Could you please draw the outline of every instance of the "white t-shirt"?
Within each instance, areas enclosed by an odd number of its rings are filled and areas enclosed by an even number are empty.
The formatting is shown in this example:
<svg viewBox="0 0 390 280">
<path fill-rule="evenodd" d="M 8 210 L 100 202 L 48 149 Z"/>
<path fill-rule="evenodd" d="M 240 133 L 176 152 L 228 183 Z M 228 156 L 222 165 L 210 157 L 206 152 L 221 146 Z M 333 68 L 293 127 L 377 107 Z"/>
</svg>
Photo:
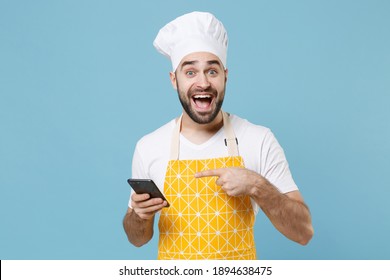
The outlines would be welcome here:
<svg viewBox="0 0 390 280">
<path fill-rule="evenodd" d="M 244 161 L 245 167 L 260 174 L 268 180 L 282 193 L 290 192 L 298 189 L 293 179 L 283 150 L 271 131 L 266 127 L 255 125 L 237 116 L 230 114 L 230 118 L 238 143 L 239 154 L 243 157 Z M 169 160 L 172 134 L 175 126 L 175 118 L 163 126 L 140 139 L 136 146 L 133 158 L 132 169 L 132 178 L 143 179 L 152 179 L 163 193 L 166 168 Z M 225 135 L 222 127 L 216 134 L 203 144 L 197 145 L 187 140 L 184 136 L 180 135 L 180 146 L 179 159 L 202 159 L 224 157 L 228 156 L 228 151 L 224 141 Z M 252 201 L 255 213 L 257 213 L 259 207 Z M 129 199 L 129 208 L 132 202 Z"/>
</svg>

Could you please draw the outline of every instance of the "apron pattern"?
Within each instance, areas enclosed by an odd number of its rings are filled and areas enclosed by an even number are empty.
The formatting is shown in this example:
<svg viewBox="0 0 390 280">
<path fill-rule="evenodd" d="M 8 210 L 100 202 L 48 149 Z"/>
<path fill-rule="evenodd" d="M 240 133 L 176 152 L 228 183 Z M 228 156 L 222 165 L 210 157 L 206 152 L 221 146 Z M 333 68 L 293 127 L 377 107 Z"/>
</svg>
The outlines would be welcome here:
<svg viewBox="0 0 390 280">
<path fill-rule="evenodd" d="M 227 195 L 215 182 L 217 177 L 194 178 L 194 174 L 204 170 L 231 167 L 244 168 L 243 158 L 239 156 L 226 157 L 197 160 L 170 160 L 168 164 L 164 186 L 164 193 L 171 206 L 163 209 L 160 214 L 159 227 L 160 236 L 159 243 L 158 259 L 256 259 L 256 253 L 253 234 L 254 214 L 251 201 L 249 196 L 232 197 Z"/>
</svg>

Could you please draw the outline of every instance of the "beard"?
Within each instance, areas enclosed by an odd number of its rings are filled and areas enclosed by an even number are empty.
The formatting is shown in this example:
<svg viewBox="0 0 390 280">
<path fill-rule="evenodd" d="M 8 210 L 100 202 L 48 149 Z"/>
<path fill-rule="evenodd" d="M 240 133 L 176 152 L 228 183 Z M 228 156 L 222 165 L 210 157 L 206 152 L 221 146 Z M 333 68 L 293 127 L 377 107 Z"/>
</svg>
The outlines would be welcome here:
<svg viewBox="0 0 390 280">
<path fill-rule="evenodd" d="M 193 109 L 191 105 L 191 95 L 199 90 L 195 90 L 191 89 L 186 92 L 182 92 L 177 82 L 177 88 L 178 96 L 184 110 L 189 116 L 193 121 L 199 124 L 207 124 L 212 122 L 217 116 L 221 109 L 223 103 L 224 97 L 225 88 L 219 93 L 211 86 L 205 90 L 202 90 L 202 92 L 206 92 L 212 94 L 214 97 L 215 107 L 211 113 L 200 113 Z"/>
</svg>

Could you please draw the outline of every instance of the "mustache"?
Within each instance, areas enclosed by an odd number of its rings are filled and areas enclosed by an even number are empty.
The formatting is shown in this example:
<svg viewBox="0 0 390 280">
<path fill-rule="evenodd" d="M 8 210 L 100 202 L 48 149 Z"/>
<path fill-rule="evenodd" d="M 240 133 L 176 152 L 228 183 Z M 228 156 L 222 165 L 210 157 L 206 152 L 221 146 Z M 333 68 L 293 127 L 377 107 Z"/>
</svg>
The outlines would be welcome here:
<svg viewBox="0 0 390 280">
<path fill-rule="evenodd" d="M 211 86 L 207 87 L 209 88 L 199 89 L 200 88 L 191 89 L 187 92 L 191 95 L 198 93 L 206 93 L 211 94 L 215 96 L 217 95 L 217 90 Z"/>
</svg>

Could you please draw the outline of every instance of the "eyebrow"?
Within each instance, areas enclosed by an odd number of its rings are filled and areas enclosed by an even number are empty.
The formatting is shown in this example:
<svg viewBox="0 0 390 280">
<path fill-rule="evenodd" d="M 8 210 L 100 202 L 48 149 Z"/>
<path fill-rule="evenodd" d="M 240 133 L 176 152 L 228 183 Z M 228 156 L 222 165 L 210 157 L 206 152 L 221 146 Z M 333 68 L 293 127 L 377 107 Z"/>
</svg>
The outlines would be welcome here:
<svg viewBox="0 0 390 280">
<path fill-rule="evenodd" d="M 198 60 L 194 60 L 190 61 L 184 61 L 181 66 L 180 68 L 182 69 L 186 66 L 189 65 L 193 65 L 199 62 Z M 210 60 L 206 62 L 208 63 L 206 64 L 210 65 L 217 64 L 219 66 L 221 66 L 221 63 L 217 60 Z"/>
</svg>

